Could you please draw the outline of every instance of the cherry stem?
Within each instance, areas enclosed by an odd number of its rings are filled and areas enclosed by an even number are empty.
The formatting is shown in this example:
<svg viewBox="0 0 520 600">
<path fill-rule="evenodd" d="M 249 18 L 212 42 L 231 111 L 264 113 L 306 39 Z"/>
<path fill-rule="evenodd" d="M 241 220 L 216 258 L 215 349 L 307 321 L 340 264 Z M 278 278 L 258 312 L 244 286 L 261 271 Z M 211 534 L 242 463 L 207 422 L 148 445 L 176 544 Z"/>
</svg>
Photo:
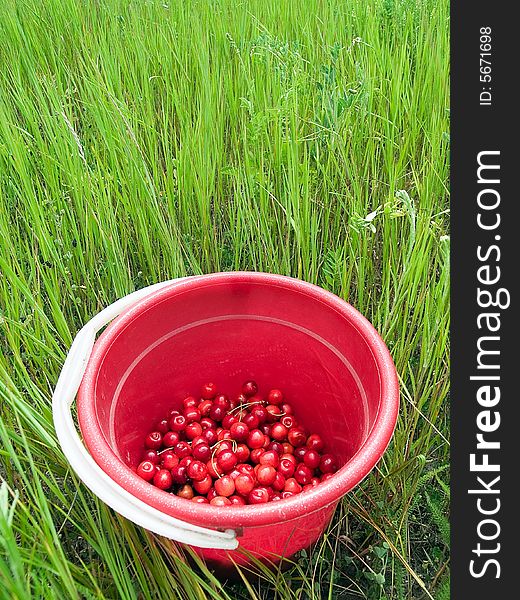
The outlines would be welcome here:
<svg viewBox="0 0 520 600">
<path fill-rule="evenodd" d="M 212 465 L 215 472 L 218 476 L 220 479 L 224 474 L 225 473 L 220 474 L 217 468 L 216 462 L 215 461 L 215 457 L 218 445 L 225 441 L 231 441 L 233 451 L 236 451 L 237 447 L 237 442 L 233 439 L 229 439 L 223 438 L 225 439 L 219 440 L 212 446 L 213 452 L 212 450 L 211 461 Z"/>
<path fill-rule="evenodd" d="M 227 414 L 231 414 L 239 410 L 241 410 L 257 404 L 261 404 L 262 405 L 266 404 L 266 400 L 258 400 L 258 401 L 240 404 L 236 407 L 227 412 L 229 413 Z"/>
</svg>

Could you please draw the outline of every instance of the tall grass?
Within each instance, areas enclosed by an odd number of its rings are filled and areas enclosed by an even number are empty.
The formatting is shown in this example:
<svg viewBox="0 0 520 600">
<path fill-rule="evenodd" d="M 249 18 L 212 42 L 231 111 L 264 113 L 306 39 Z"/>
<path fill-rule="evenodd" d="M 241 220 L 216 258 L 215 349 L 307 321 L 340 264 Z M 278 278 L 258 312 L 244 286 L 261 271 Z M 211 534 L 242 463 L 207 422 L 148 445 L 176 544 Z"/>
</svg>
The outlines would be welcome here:
<svg viewBox="0 0 520 600">
<path fill-rule="evenodd" d="M 327 1 L 245 0 L 168 1 L 92 0 L 4 0 L 0 5 L 0 471 L 0 598 L 347 598 L 392 599 L 445 597 L 449 579 L 447 525 L 448 410 L 449 240 L 447 236 L 449 123 L 448 89 L 449 3 L 430 0 Z M 86 491 L 68 467 L 58 447 L 52 425 L 50 397 L 67 349 L 80 325 L 117 297 L 151 283 L 176 276 L 237 269 L 270 271 L 299 277 L 327 288 L 352 303 L 372 320 L 391 349 L 403 386 L 401 410 L 394 440 L 376 470 L 344 501 L 327 535 L 313 550 L 296 557 L 292 569 L 252 582 L 221 586 L 202 565 L 188 565 L 182 554 L 166 556 L 162 543 L 114 514 Z"/>
</svg>

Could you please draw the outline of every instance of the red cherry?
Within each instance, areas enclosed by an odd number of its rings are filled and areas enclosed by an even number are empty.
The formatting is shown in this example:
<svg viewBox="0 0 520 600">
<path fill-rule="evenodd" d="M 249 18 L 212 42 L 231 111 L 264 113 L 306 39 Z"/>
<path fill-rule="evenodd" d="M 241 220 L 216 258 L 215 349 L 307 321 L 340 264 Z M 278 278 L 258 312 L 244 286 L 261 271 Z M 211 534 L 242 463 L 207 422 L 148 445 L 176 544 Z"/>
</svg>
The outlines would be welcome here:
<svg viewBox="0 0 520 600">
<path fill-rule="evenodd" d="M 268 417 L 268 413 L 266 409 L 261 405 L 256 405 L 251 408 L 251 414 L 255 416 L 258 420 L 259 424 L 260 424 L 264 423 L 267 419 Z"/>
<path fill-rule="evenodd" d="M 168 448 L 173 447 L 179 442 L 180 438 L 180 437 L 179 433 L 171 431 L 169 431 L 164 435 L 163 440 L 163 445 Z"/>
<path fill-rule="evenodd" d="M 284 449 L 282 444 L 278 442 L 274 441 L 272 442 L 271 442 L 267 448 L 267 450 L 271 450 L 276 452 L 279 456 L 284 453 Z"/>
<path fill-rule="evenodd" d="M 183 398 L 181 410 L 172 409 L 145 438 L 145 450 L 137 471 L 141 477 L 168 491 L 176 484 L 174 494 L 198 503 L 211 503 L 215 506 L 257 504 L 284 499 L 309 490 L 332 477 L 337 468 L 337 461 L 332 454 L 322 454 L 325 445 L 320 435 L 311 434 L 298 424 L 291 405 L 285 401 L 281 390 L 272 388 L 264 400 L 258 393 L 258 385 L 252 380 L 244 383 L 241 393 L 231 400 L 224 394 L 218 394 L 215 383 L 207 383 L 202 387 L 200 400 L 192 395 Z"/>
<path fill-rule="evenodd" d="M 169 431 L 168 419 L 161 419 L 156 426 L 156 430 L 163 434 L 163 435 Z"/>
<path fill-rule="evenodd" d="M 198 422 L 201 420 L 202 416 L 198 408 L 194 407 L 187 407 L 184 412 L 184 416 L 187 422 L 189 423 L 194 422 Z"/>
<path fill-rule="evenodd" d="M 183 406 L 185 409 L 191 407 L 197 407 L 199 403 L 199 399 L 198 401 L 194 396 L 187 396 L 183 401 Z"/>
<path fill-rule="evenodd" d="M 267 399 L 271 405 L 278 405 L 282 404 L 283 400 L 283 396 L 282 392 L 278 389 L 273 389 L 271 390 L 270 390 L 267 396 Z"/>
<path fill-rule="evenodd" d="M 233 447 L 233 444 L 231 440 L 226 440 L 222 439 L 219 444 L 216 450 L 217 455 L 224 451 L 232 451 Z"/>
<path fill-rule="evenodd" d="M 232 477 L 226 475 L 221 478 L 216 480 L 214 484 L 215 489 L 218 495 L 221 496 L 228 497 L 234 494 L 235 490 L 235 483 Z"/>
<path fill-rule="evenodd" d="M 201 391 L 201 397 L 204 399 L 211 399 L 215 397 L 217 392 L 217 388 L 215 384 L 213 383 L 207 383 L 202 386 Z"/>
<path fill-rule="evenodd" d="M 220 477 L 223 473 L 218 470 L 218 466 L 214 460 L 209 460 L 206 464 L 207 469 L 210 476 L 214 479 L 216 479 Z"/>
<path fill-rule="evenodd" d="M 311 469 L 301 462 L 296 468 L 294 473 L 294 477 L 299 484 L 304 485 L 310 484 L 313 475 Z"/>
<path fill-rule="evenodd" d="M 321 459 L 321 455 L 317 451 L 312 449 L 308 449 L 303 458 L 304 464 L 311 469 L 315 469 L 319 467 Z"/>
<path fill-rule="evenodd" d="M 248 413 L 243 417 L 242 422 L 246 424 L 250 430 L 252 430 L 257 429 L 259 425 L 259 421 L 257 417 L 251 413 Z"/>
<path fill-rule="evenodd" d="M 186 425 L 185 430 L 186 439 L 191 440 L 201 435 L 203 431 L 201 426 L 200 423 L 196 422 L 191 422 Z"/>
<path fill-rule="evenodd" d="M 289 460 L 296 468 L 296 466 L 298 462 L 294 455 L 292 454 L 283 454 L 280 458 L 280 460 L 286 459 Z"/>
<path fill-rule="evenodd" d="M 186 425 L 186 418 L 182 415 L 174 415 L 169 421 L 169 425 L 171 430 L 173 431 L 180 432 L 184 430 Z"/>
<path fill-rule="evenodd" d="M 160 460 L 160 458 L 156 450 L 149 449 L 144 452 L 144 453 L 142 457 L 142 461 L 149 461 L 153 463 L 153 464 L 157 464 Z"/>
<path fill-rule="evenodd" d="M 297 425 L 296 419 L 291 415 L 284 415 L 280 420 L 280 421 L 287 429 L 291 429 Z"/>
<path fill-rule="evenodd" d="M 166 469 L 170 470 L 175 467 L 179 464 L 179 459 L 177 455 L 172 451 L 165 451 L 161 456 L 162 460 L 161 461 L 161 466 Z"/>
<path fill-rule="evenodd" d="M 254 471 L 254 467 L 250 464 L 246 463 L 241 463 L 236 466 L 236 469 L 242 474 L 250 474 L 252 475 Z"/>
<path fill-rule="evenodd" d="M 192 453 L 191 447 L 188 443 L 184 441 L 180 441 L 175 445 L 174 450 L 176 455 L 181 459 L 191 455 Z"/>
<path fill-rule="evenodd" d="M 229 430 L 225 429 L 222 428 L 218 433 L 218 440 L 231 439 L 231 434 Z"/>
<path fill-rule="evenodd" d="M 283 445 L 283 453 L 286 454 L 291 454 L 291 456 L 294 452 L 294 448 L 291 443 L 285 442 L 281 445 Z"/>
<path fill-rule="evenodd" d="M 265 437 L 263 433 L 258 429 L 253 429 L 249 434 L 247 440 L 247 445 L 252 449 L 261 448 L 265 441 Z"/>
<path fill-rule="evenodd" d="M 255 464 L 259 464 L 261 456 L 266 452 L 263 448 L 256 448 L 258 449 L 253 449 L 250 454 L 250 458 L 251 462 Z"/>
<path fill-rule="evenodd" d="M 290 460 L 281 458 L 278 470 L 286 479 L 292 477 L 292 474 L 293 476 L 295 470 L 295 466 Z"/>
<path fill-rule="evenodd" d="M 272 484 L 271 484 L 274 490 L 279 492 L 284 490 L 286 478 L 279 472 L 277 472 L 274 480 Z"/>
<path fill-rule="evenodd" d="M 294 493 L 292 494 L 297 494 L 301 492 L 302 488 L 295 478 L 288 478 L 285 483 L 284 490 L 284 491 Z"/>
<path fill-rule="evenodd" d="M 227 474 L 234 480 L 242 473 L 235 467 L 235 468 Z"/>
<path fill-rule="evenodd" d="M 186 484 L 177 492 L 177 496 L 178 496 L 185 499 L 190 500 L 194 497 L 194 493 L 193 489 L 190 485 Z"/>
<path fill-rule="evenodd" d="M 148 460 L 145 460 L 140 463 L 137 468 L 137 473 L 140 477 L 146 481 L 151 481 L 153 478 L 156 471 L 155 464 Z"/>
<path fill-rule="evenodd" d="M 200 494 L 207 494 L 213 485 L 213 480 L 209 473 L 208 473 L 205 478 L 199 481 L 194 481 L 193 484 L 194 489 Z"/>
<path fill-rule="evenodd" d="M 232 439 L 237 440 L 235 441 L 241 442 L 246 441 L 250 432 L 249 428 L 245 423 L 237 421 L 233 423 L 230 427 L 230 432 Z"/>
<path fill-rule="evenodd" d="M 218 422 L 222 421 L 226 413 L 226 409 L 219 406 L 217 406 L 213 405 L 210 411 L 209 415 L 211 419 Z"/>
<path fill-rule="evenodd" d="M 230 407 L 230 402 L 228 397 L 224 394 L 219 394 L 221 395 L 216 396 L 213 401 L 213 406 L 216 407 L 222 408 L 224 411 L 228 411 Z"/>
<path fill-rule="evenodd" d="M 270 430 L 271 426 L 269 424 L 265 423 L 259 426 L 260 431 L 267 437 L 270 437 Z M 267 446 L 270 442 L 270 440 L 269 438 Z"/>
<path fill-rule="evenodd" d="M 288 433 L 288 440 L 295 448 L 301 446 L 305 445 L 307 437 L 303 429 L 298 427 L 293 427 L 295 428 L 290 429 Z"/>
<path fill-rule="evenodd" d="M 230 450 L 224 450 L 217 455 L 217 465 L 220 470 L 226 473 L 230 471 L 235 467 L 238 462 L 238 459 L 236 453 Z"/>
<path fill-rule="evenodd" d="M 278 421 L 282 414 L 281 409 L 277 406 L 272 404 L 268 404 L 265 409 L 267 413 L 267 422 L 269 423 L 273 423 L 276 421 Z"/>
<path fill-rule="evenodd" d="M 255 395 L 256 394 L 258 390 L 258 386 L 255 381 L 251 380 L 250 380 L 243 383 L 241 391 L 246 398 L 248 398 Z"/>
<path fill-rule="evenodd" d="M 248 498 L 248 504 L 256 504 L 267 503 L 269 500 L 269 495 L 268 490 L 264 487 L 256 487 L 249 493 Z"/>
<path fill-rule="evenodd" d="M 213 404 L 212 400 L 202 400 L 198 406 L 198 409 L 201 414 L 202 417 L 209 417 L 209 414 Z"/>
<path fill-rule="evenodd" d="M 275 423 L 271 426 L 271 430 L 270 434 L 273 440 L 278 441 L 276 442 L 281 442 L 286 439 L 288 433 L 288 429 L 281 423 Z"/>
<path fill-rule="evenodd" d="M 194 481 L 200 481 L 204 479 L 208 474 L 207 468 L 205 464 L 199 460 L 193 460 L 187 467 L 187 473 L 188 477 Z"/>
<path fill-rule="evenodd" d="M 244 417 L 250 413 L 246 410 L 248 409 L 239 409 L 233 413 L 236 417 L 238 422 L 243 422 Z"/>
<path fill-rule="evenodd" d="M 324 444 L 322 438 L 317 434 L 311 434 L 308 438 L 306 444 L 308 448 L 315 451 L 320 452 L 324 449 Z"/>
<path fill-rule="evenodd" d="M 246 462 L 249 459 L 250 455 L 250 451 L 248 447 L 244 444 L 238 444 L 236 448 L 235 453 L 239 462 L 242 463 Z"/>
<path fill-rule="evenodd" d="M 209 502 L 207 498 L 203 496 L 194 496 L 191 501 L 196 503 L 203 504 L 201 503 L 208 504 L 209 504 Z"/>
<path fill-rule="evenodd" d="M 288 403 L 282 403 L 281 408 L 282 412 L 286 414 L 287 415 L 291 415 L 293 414 L 293 410 L 291 405 Z"/>
<path fill-rule="evenodd" d="M 153 484 L 160 489 L 165 490 L 169 489 L 173 485 L 173 480 L 172 475 L 170 471 L 166 469 L 161 469 L 157 471 L 153 477 Z"/>
<path fill-rule="evenodd" d="M 185 484 L 187 481 L 187 467 L 179 465 L 171 469 L 172 478 L 174 483 L 179 484 Z"/>
<path fill-rule="evenodd" d="M 209 445 L 204 441 L 193 446 L 192 444 L 192 453 L 195 459 L 206 462 L 211 458 L 211 450 Z"/>
<path fill-rule="evenodd" d="M 293 455 L 299 462 L 303 461 L 306 454 L 308 450 L 306 446 L 300 446 L 296 448 L 295 449 Z"/>
<path fill-rule="evenodd" d="M 163 438 L 162 434 L 158 431 L 155 431 L 148 434 L 145 439 L 145 448 L 157 450 L 161 447 Z"/>
<path fill-rule="evenodd" d="M 229 499 L 232 505 L 244 505 L 246 504 L 245 500 L 241 497 L 237 495 L 233 495 L 229 497 Z"/>
<path fill-rule="evenodd" d="M 221 429 L 223 430 L 218 434 L 218 437 L 220 441 L 225 440 L 229 440 L 231 441 L 232 439 L 230 431 L 225 429 Z"/>
<path fill-rule="evenodd" d="M 272 450 L 266 450 L 259 458 L 259 463 L 263 465 L 267 465 L 277 468 L 280 462 L 280 456 L 276 451 Z"/>
<path fill-rule="evenodd" d="M 221 507 L 231 505 L 231 501 L 226 497 L 218 496 L 219 495 L 216 496 L 210 500 L 210 505 L 217 506 Z"/>
<path fill-rule="evenodd" d="M 329 473 L 334 473 L 337 469 L 337 465 L 334 457 L 330 454 L 324 454 L 321 458 L 319 467 L 322 473 L 326 474 Z"/>
<path fill-rule="evenodd" d="M 210 428 L 203 430 L 202 436 L 206 439 L 207 443 L 211 446 L 214 444 L 218 441 L 218 434 L 217 434 L 215 429 L 211 428 Z"/>
<path fill-rule="evenodd" d="M 216 430 L 217 428 L 217 423 L 212 419 L 208 416 L 209 417 L 203 417 L 200 422 L 201 426 L 202 426 L 203 430 L 209 429 Z"/>
<path fill-rule="evenodd" d="M 257 473 L 257 479 L 259 483 L 263 486 L 271 486 L 275 480 L 277 473 L 275 468 L 268 465 L 264 465 L 260 464 Z"/>
<path fill-rule="evenodd" d="M 223 418 L 222 423 L 222 425 L 225 429 L 230 430 L 231 426 L 238 421 L 237 417 L 232 414 L 228 414 Z"/>
<path fill-rule="evenodd" d="M 251 474 L 245 473 L 239 475 L 234 481 L 236 491 L 246 497 L 253 489 L 255 485 L 255 479 Z"/>
<path fill-rule="evenodd" d="M 186 456 L 182 458 L 179 462 L 179 465 L 184 467 L 188 468 L 189 466 L 195 459 L 190 455 L 191 456 Z"/>
</svg>

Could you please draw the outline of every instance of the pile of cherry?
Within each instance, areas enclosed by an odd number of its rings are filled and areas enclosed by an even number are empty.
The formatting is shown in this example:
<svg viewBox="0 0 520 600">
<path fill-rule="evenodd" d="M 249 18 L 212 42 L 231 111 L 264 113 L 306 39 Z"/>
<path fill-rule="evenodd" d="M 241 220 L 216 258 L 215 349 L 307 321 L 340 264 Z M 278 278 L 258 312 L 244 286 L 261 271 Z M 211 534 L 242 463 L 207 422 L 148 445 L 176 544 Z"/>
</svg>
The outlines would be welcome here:
<svg viewBox="0 0 520 600">
<path fill-rule="evenodd" d="M 182 410 L 171 410 L 166 418 L 160 421 L 144 441 L 145 451 L 136 472 L 139 476 L 161 489 L 191 501 L 219 506 L 257 504 L 281 500 L 311 489 L 332 476 L 337 469 L 336 459 L 331 454 L 323 453 L 324 443 L 319 434 L 311 434 L 296 420 L 291 406 L 278 388 L 270 390 L 265 399 L 258 395 L 258 385 L 253 381 L 246 381 L 242 387 L 242 393 L 233 400 L 218 392 L 214 383 L 205 384 L 201 390 L 200 399 L 190 396 L 184 399 Z"/>
</svg>

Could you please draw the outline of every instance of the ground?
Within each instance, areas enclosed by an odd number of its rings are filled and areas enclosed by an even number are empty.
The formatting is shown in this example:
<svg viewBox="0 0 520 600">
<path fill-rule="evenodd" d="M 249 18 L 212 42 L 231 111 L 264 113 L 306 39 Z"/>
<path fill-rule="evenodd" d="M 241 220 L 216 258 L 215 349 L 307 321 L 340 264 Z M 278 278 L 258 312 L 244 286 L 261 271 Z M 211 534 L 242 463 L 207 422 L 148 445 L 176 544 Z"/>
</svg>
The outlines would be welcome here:
<svg viewBox="0 0 520 600">
<path fill-rule="evenodd" d="M 294 598 L 441 599 L 449 597 L 449 436 L 448 432 L 449 228 L 449 9 L 446 0 L 307 1 L 271 0 L 244 1 L 66 0 L 5 0 L 0 7 L 0 471 L 0 598 L 169 598 L 196 599 Z M 296 557 L 292 569 L 251 582 L 222 585 L 201 565 L 188 565 L 180 555 L 164 554 L 161 542 L 114 514 L 80 485 L 57 445 L 50 408 L 51 394 L 72 339 L 83 323 L 117 298 L 145 285 L 178 276 L 226 270 L 260 270 L 295 276 L 316 283 L 346 299 L 371 320 L 389 346 L 401 380 L 401 409 L 395 435 L 385 456 L 369 477 L 343 501 L 329 530 L 317 547 Z"/>
</svg>

